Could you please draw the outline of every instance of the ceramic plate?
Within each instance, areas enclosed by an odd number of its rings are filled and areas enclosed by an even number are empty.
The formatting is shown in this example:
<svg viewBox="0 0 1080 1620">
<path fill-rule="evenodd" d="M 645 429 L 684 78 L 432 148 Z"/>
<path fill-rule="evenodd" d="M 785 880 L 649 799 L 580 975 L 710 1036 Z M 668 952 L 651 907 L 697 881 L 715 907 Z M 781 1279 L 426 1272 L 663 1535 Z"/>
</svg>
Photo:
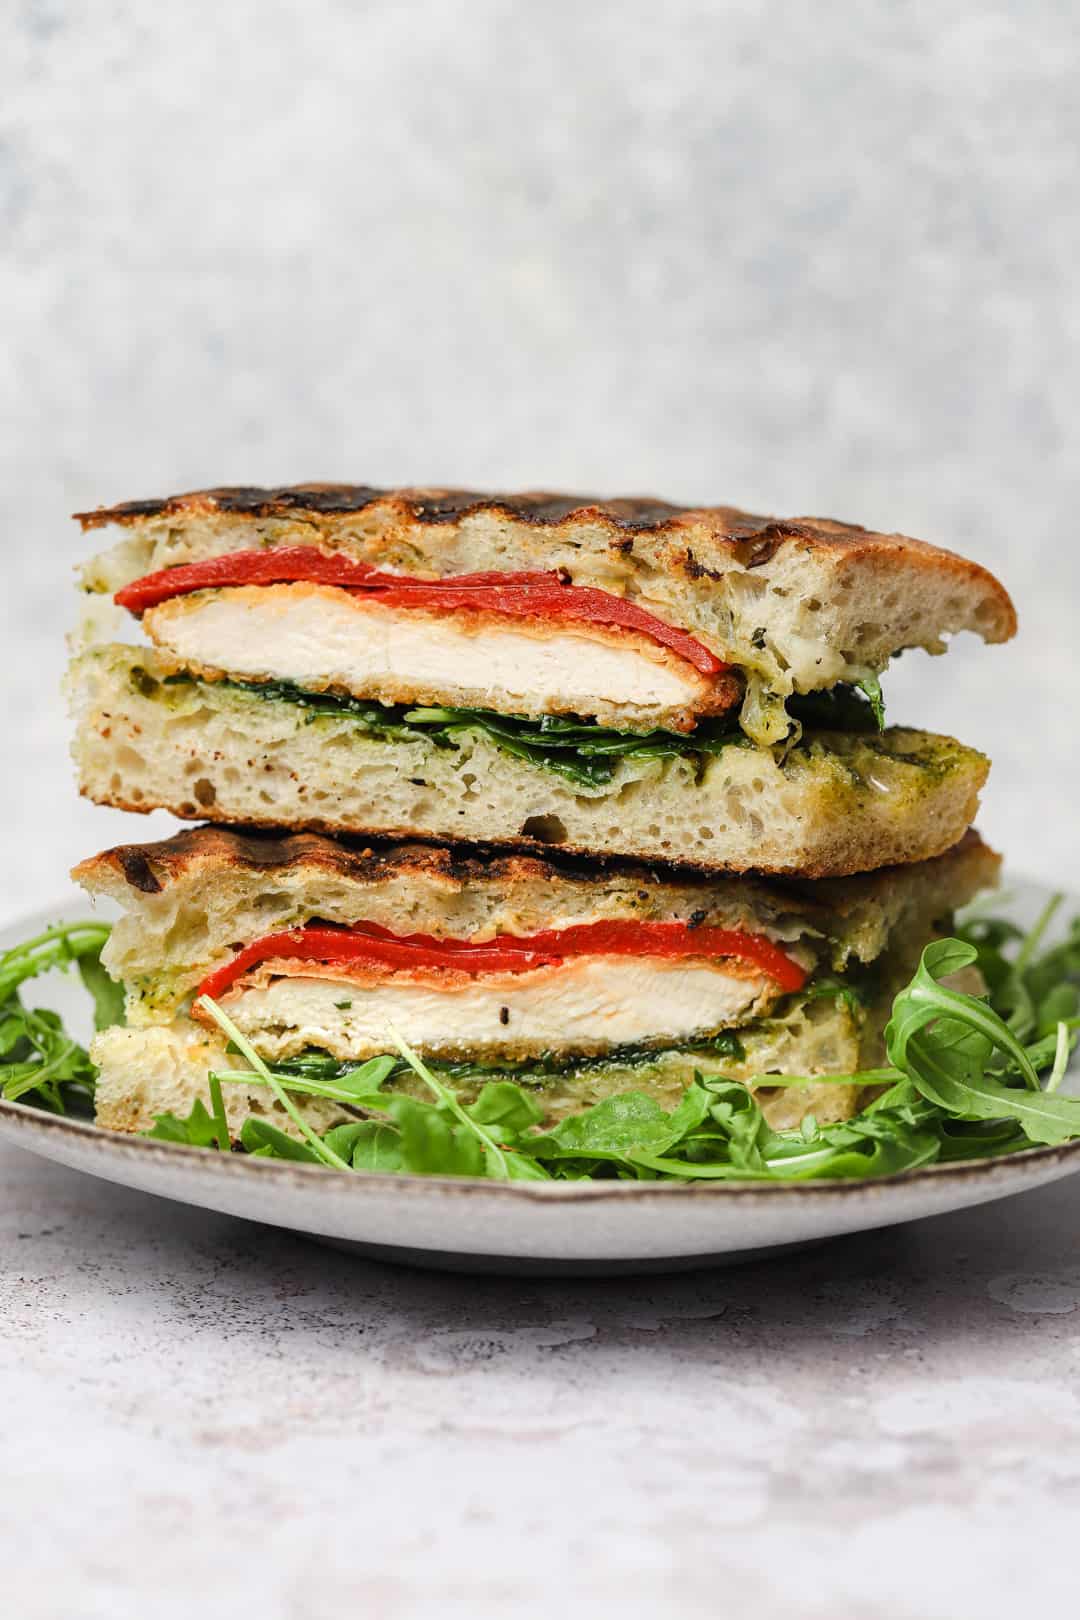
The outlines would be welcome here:
<svg viewBox="0 0 1080 1620">
<path fill-rule="evenodd" d="M 333 1173 L 317 1167 L 231 1156 L 102 1131 L 91 1124 L 50 1115 L 23 1104 L 0 1102 L 0 1134 L 30 1151 L 127 1187 L 306 1234 L 368 1255 L 428 1266 L 492 1271 L 562 1273 L 657 1271 L 759 1258 L 763 1252 L 949 1212 L 1036 1188 L 1080 1169 L 1080 1141 L 1058 1148 L 1035 1149 L 1008 1158 L 927 1168 L 885 1180 L 776 1186 L 631 1183 L 504 1184 L 439 1178 Z M 76 1032 L 85 1035 L 85 997 L 79 985 L 54 974 L 27 986 L 28 998 L 57 1008 Z M 53 920 L 89 915 L 81 894 L 0 931 L 0 950 L 32 935 Z M 1022 922 L 1034 915 L 1047 892 L 1024 884 L 1001 904 Z M 1080 1063 L 1076 1059 L 1063 1089 L 1080 1092 Z"/>
</svg>

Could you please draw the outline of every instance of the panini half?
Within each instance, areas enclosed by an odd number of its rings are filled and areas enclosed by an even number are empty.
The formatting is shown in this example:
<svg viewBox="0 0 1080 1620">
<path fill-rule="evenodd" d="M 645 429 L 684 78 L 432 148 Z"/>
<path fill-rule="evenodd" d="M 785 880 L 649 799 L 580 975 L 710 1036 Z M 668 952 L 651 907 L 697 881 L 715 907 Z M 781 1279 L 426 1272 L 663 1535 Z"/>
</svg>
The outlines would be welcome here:
<svg viewBox="0 0 1080 1620">
<path fill-rule="evenodd" d="M 299 1098 L 312 1065 L 345 1068 L 394 1050 L 393 1030 L 432 1063 L 450 1065 L 465 1090 L 501 1072 L 532 1088 L 552 1118 L 617 1091 L 644 1090 L 668 1104 L 698 1070 L 758 1081 L 774 1123 L 794 1123 L 811 1107 L 820 1117 L 843 1118 L 856 1107 L 855 1088 L 833 1085 L 771 1090 L 767 1075 L 845 1073 L 880 1061 L 880 1035 L 893 992 L 908 978 L 927 939 L 949 927 L 952 910 L 995 879 L 999 860 L 973 833 L 939 859 L 867 876 L 808 884 L 676 877 L 643 867 L 612 869 L 519 857 L 466 856 L 421 846 L 352 847 L 307 834 L 278 838 L 199 828 L 163 843 L 117 848 L 82 864 L 74 874 L 91 894 L 108 896 L 123 908 L 103 960 L 127 991 L 128 1027 L 105 1031 L 94 1043 L 99 1123 L 116 1129 L 145 1130 L 158 1112 L 185 1112 L 205 1091 L 208 1070 L 236 1066 L 199 997 L 211 995 L 263 1059 L 292 1075 Z M 274 1112 L 273 1098 L 254 1084 L 227 1092 L 234 1132 L 248 1112 Z M 320 1128 L 348 1114 L 340 1105 L 308 1099 L 302 1104 Z M 392 1084 L 413 1084 L 405 1064 Z"/>
</svg>

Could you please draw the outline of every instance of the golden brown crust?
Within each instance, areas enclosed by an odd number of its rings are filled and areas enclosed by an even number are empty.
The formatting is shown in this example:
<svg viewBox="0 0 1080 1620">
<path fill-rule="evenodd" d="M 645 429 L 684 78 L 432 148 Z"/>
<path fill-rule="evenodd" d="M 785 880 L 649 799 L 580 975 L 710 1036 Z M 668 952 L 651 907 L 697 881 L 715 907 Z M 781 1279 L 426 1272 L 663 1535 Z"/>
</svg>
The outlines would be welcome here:
<svg viewBox="0 0 1080 1620">
<path fill-rule="evenodd" d="M 302 870 L 360 883 L 433 879 L 460 888 L 482 881 L 540 885 L 571 881 L 583 887 L 608 888 L 614 872 L 628 884 L 685 886 L 691 876 L 684 870 L 613 858 L 560 856 L 556 858 L 471 845 L 460 849 L 421 842 L 375 842 L 303 832 L 284 834 L 210 826 L 186 828 L 164 841 L 113 847 L 78 864 L 70 875 L 92 892 L 110 887 L 117 879 L 140 893 L 156 894 L 202 870 L 208 878 L 214 874 Z M 855 886 L 848 877 L 835 884 L 814 874 L 812 886 L 804 888 L 802 875 L 754 877 L 753 888 L 774 891 L 809 909 L 822 904 L 842 914 L 856 895 L 865 897 L 869 886 L 884 888 L 907 867 L 885 867 L 860 877 Z M 959 858 L 985 866 L 984 882 L 990 883 L 1001 859 L 971 827 L 957 844 L 929 859 L 951 864 Z M 697 874 L 703 886 L 716 881 L 717 874 Z"/>
<path fill-rule="evenodd" d="M 386 489 L 363 485 L 315 483 L 267 488 L 241 486 L 222 487 L 161 498 L 136 500 L 73 515 L 86 531 L 109 524 L 131 525 L 155 517 L 233 516 L 238 518 L 354 515 L 377 507 L 407 523 L 429 525 L 453 523 L 487 511 L 537 526 L 559 526 L 571 520 L 599 522 L 630 533 L 669 528 L 703 520 L 719 524 L 734 537 L 745 530 L 747 539 L 771 522 L 730 508 L 690 508 L 650 497 L 603 498 L 541 491 L 506 494 L 442 488 Z"/>
<path fill-rule="evenodd" d="M 900 866 L 886 866 L 872 871 L 839 877 L 820 875 L 812 877 L 781 875 L 767 879 L 772 890 L 786 893 L 792 905 L 820 906 L 839 918 L 848 917 L 867 902 L 883 896 L 898 874 L 911 869 Z M 1003 857 L 984 841 L 976 828 L 970 826 L 958 842 L 921 863 L 924 873 L 939 872 L 944 894 L 949 881 L 948 874 L 964 870 L 969 876 L 973 891 L 996 885 Z M 946 894 L 945 905 L 951 907 L 957 902 Z"/>
<path fill-rule="evenodd" d="M 881 534 L 857 525 L 816 517 L 778 518 L 745 512 L 731 506 L 687 507 L 648 497 L 608 499 L 542 491 L 507 494 L 438 488 L 382 489 L 366 485 L 308 484 L 273 488 L 225 487 L 160 498 L 133 501 L 74 514 L 85 531 L 111 524 L 130 526 L 158 520 L 201 521 L 223 527 L 261 520 L 310 522 L 316 538 L 325 524 L 331 530 L 347 519 L 361 519 L 364 527 L 401 538 L 423 531 L 429 546 L 436 530 L 449 540 L 469 519 L 490 518 L 544 533 L 544 543 L 556 544 L 583 529 L 607 531 L 612 551 L 631 550 L 638 535 L 666 542 L 670 570 L 690 580 L 707 579 L 731 561 L 751 570 L 768 562 L 780 546 L 790 541 L 847 565 L 883 564 L 901 558 L 946 581 L 983 591 L 980 630 L 988 640 L 1003 641 L 1016 633 L 1016 612 L 1004 587 L 983 567 L 951 552 L 899 534 Z"/>
<path fill-rule="evenodd" d="M 208 826 L 183 829 L 172 837 L 159 842 L 118 846 L 82 861 L 72 872 L 73 879 L 91 888 L 100 888 L 112 878 L 121 878 L 129 887 L 150 895 L 190 876 L 197 868 L 209 873 L 307 870 L 362 883 L 431 878 L 459 886 L 483 880 L 544 884 L 569 877 L 583 884 L 605 885 L 608 863 L 597 857 L 587 863 L 520 853 L 487 853 L 482 845 L 459 849 L 413 841 L 376 843 L 339 836 L 331 839 L 313 831 L 284 834 Z M 662 873 L 638 863 L 618 863 L 618 870 L 648 883 L 663 882 Z"/>
</svg>

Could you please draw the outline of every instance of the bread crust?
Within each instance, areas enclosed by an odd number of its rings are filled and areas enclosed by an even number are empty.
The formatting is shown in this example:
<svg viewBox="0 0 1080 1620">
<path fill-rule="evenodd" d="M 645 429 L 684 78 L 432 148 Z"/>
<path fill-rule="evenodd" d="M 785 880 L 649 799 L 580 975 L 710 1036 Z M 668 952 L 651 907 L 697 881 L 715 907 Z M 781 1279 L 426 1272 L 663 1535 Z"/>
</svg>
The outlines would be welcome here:
<svg viewBox="0 0 1080 1620">
<path fill-rule="evenodd" d="M 671 573 L 691 583 L 721 577 L 734 564 L 748 570 L 769 564 L 780 547 L 791 541 L 847 567 L 902 561 L 974 590 L 980 598 L 980 632 L 990 641 L 1006 640 L 1016 632 L 1016 612 L 1005 588 L 982 565 L 903 534 L 874 532 L 860 525 L 819 517 L 782 518 L 747 512 L 731 506 L 685 506 L 652 497 L 605 498 L 544 491 L 501 493 L 443 488 L 381 488 L 365 485 L 313 483 L 281 487 L 228 486 L 159 498 L 132 501 L 73 514 L 85 531 L 113 524 L 128 528 L 159 523 L 181 527 L 195 521 L 212 528 L 241 532 L 252 520 L 306 524 L 315 544 L 333 540 L 356 519 L 365 537 L 380 534 L 400 542 L 414 540 L 422 552 L 437 551 L 440 542 L 453 543 L 472 519 L 491 520 L 507 531 L 508 541 L 529 536 L 551 546 L 576 539 L 582 531 L 603 532 L 612 551 L 630 553 L 639 537 L 663 542 L 664 564 Z"/>
<path fill-rule="evenodd" d="M 81 861 L 72 871 L 74 880 L 94 889 L 105 888 L 117 880 L 142 893 L 155 894 L 196 874 L 260 874 L 270 870 L 317 873 L 364 885 L 402 881 L 431 881 L 460 888 L 479 882 L 544 885 L 569 880 L 587 887 L 608 887 L 610 870 L 618 871 L 627 883 L 660 884 L 671 877 L 660 869 L 642 864 L 595 860 L 552 859 L 526 853 L 507 853 L 469 845 L 460 849 L 414 841 L 395 843 L 326 837 L 312 832 L 284 833 L 210 826 L 187 827 L 163 841 L 118 846 Z"/>
<path fill-rule="evenodd" d="M 395 489 L 340 483 L 313 483 L 278 487 L 226 486 L 164 497 L 130 501 L 73 515 L 85 530 L 110 524 L 132 524 L 147 518 L 215 514 L 236 517 L 280 517 L 298 514 L 327 517 L 361 513 L 375 506 L 396 513 L 401 520 L 431 525 L 454 522 L 482 511 L 496 512 L 539 526 L 558 525 L 574 517 L 596 516 L 614 526 L 631 532 L 666 527 L 699 510 L 648 497 L 604 498 L 541 491 L 506 494 L 445 488 L 402 487 Z"/>
<path fill-rule="evenodd" d="M 707 898 L 711 888 L 739 884 L 749 895 L 772 896 L 779 905 L 797 906 L 804 915 L 846 914 L 852 905 L 905 879 L 936 870 L 940 875 L 973 863 L 988 882 L 1000 860 L 972 827 L 956 845 L 931 861 L 838 879 L 694 877 L 660 865 L 609 858 L 548 857 L 475 846 L 459 848 L 421 842 L 372 842 L 303 831 L 292 833 L 204 825 L 183 829 L 166 840 L 113 847 L 82 861 L 71 871 L 73 879 L 91 891 L 117 894 L 122 885 L 147 897 L 196 878 L 217 881 L 226 876 L 258 878 L 269 873 L 328 877 L 361 886 L 420 882 L 459 892 L 476 885 L 561 889 L 570 884 L 587 891 L 649 889 L 681 897 L 694 889 Z"/>
</svg>

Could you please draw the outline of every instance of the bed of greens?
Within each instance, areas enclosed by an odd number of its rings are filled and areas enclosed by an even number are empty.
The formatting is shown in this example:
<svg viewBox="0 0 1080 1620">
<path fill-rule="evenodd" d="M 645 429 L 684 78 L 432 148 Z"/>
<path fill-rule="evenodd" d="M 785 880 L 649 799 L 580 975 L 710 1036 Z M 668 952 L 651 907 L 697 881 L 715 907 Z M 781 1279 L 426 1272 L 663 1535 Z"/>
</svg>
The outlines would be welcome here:
<svg viewBox="0 0 1080 1620">
<path fill-rule="evenodd" d="M 387 1055 L 352 1065 L 318 1055 L 267 1067 L 217 1004 L 203 997 L 203 1008 L 228 1037 L 237 1066 L 208 1077 L 208 1103 L 197 1100 L 189 1116 L 160 1115 L 149 1135 L 205 1149 L 304 1162 L 346 1172 L 381 1171 L 522 1180 L 618 1178 L 640 1180 L 777 1182 L 878 1177 L 937 1163 L 994 1156 L 1080 1139 L 1080 1099 L 1059 1090 L 1080 1033 L 1080 917 L 1051 945 L 1045 941 L 1060 895 L 1026 933 L 1008 919 L 976 913 L 951 938 L 930 943 L 911 982 L 895 999 L 886 1033 L 887 1067 L 857 1075 L 761 1077 L 761 1085 L 859 1084 L 869 1099 L 854 1119 L 823 1125 L 808 1117 L 798 1130 L 773 1131 L 745 1086 L 724 1076 L 720 1054 L 714 1072 L 700 1072 L 670 1113 L 643 1092 L 628 1089 L 544 1129 L 537 1089 L 494 1074 L 468 1104 L 458 1093 L 453 1066 L 426 1063 L 390 1028 Z M 100 963 L 108 925 L 81 921 L 52 928 L 0 955 L 0 1097 L 64 1114 L 92 1117 L 95 1072 L 92 1060 L 54 1012 L 26 1006 L 22 986 L 51 969 L 75 970 L 92 999 L 97 1029 L 123 1021 L 123 996 Z M 229 1086 L 263 1085 L 290 1118 L 295 1135 L 259 1115 L 246 1119 L 237 1142 L 231 1141 L 223 1102 Z M 330 1099 L 354 1117 L 323 1134 L 313 1131 L 295 1104 L 299 1094 Z M 942 982 L 972 964 L 982 973 L 986 997 L 969 995 Z M 409 1070 L 429 1100 L 395 1091 L 392 1082 Z"/>
</svg>

